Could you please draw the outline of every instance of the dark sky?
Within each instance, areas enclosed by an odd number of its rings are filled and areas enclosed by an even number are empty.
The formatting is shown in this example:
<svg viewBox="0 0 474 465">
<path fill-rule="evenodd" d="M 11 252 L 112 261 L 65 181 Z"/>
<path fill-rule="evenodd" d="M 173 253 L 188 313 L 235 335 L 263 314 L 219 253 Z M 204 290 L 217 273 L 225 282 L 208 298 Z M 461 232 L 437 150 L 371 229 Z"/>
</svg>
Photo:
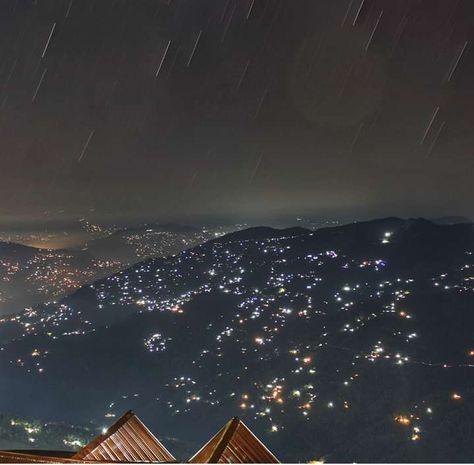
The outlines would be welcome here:
<svg viewBox="0 0 474 465">
<path fill-rule="evenodd" d="M 111 218 L 222 216 L 266 218 L 272 215 L 299 214 L 381 216 L 427 216 L 451 214 L 474 216 L 473 158 L 474 136 L 474 2 L 470 0 L 70 0 L 4 1 L 0 2 L 0 220 L 5 221 L 65 218 L 88 215 Z"/>
</svg>

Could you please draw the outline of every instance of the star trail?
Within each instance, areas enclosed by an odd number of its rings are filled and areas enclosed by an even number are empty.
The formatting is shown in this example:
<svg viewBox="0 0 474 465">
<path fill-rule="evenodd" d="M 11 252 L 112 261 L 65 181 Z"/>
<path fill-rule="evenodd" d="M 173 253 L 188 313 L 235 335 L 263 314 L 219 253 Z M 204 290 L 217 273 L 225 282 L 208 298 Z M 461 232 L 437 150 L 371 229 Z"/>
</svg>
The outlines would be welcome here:
<svg viewBox="0 0 474 465">
<path fill-rule="evenodd" d="M 5 1 L 0 6 L 0 128 L 2 155 L 0 211 L 4 221 L 80 218 L 84 215 L 125 219 L 148 218 L 185 218 L 193 216 L 270 219 L 274 215 L 305 214 L 356 218 L 382 215 L 473 215 L 469 180 L 472 169 L 473 73 L 472 37 L 474 21 L 474 5 L 469 0 L 330 0 L 293 2 L 289 0 L 100 0 Z"/>
</svg>

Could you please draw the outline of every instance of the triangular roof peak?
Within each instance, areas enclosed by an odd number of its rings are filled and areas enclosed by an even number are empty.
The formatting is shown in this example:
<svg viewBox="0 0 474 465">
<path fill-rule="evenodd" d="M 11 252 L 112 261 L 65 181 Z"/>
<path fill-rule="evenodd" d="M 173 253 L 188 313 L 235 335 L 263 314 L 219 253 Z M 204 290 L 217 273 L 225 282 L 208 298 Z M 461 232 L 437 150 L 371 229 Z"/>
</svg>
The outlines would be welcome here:
<svg viewBox="0 0 474 465">
<path fill-rule="evenodd" d="M 279 463 L 278 459 L 267 448 L 238 417 L 234 417 L 205 444 L 189 461 L 191 463 Z"/>
<path fill-rule="evenodd" d="M 81 450 L 72 457 L 72 459 L 81 460 L 87 460 L 111 462 L 155 462 L 162 463 L 175 461 L 175 459 L 171 454 L 132 411 L 128 411 L 103 434 L 99 435 Z"/>
</svg>

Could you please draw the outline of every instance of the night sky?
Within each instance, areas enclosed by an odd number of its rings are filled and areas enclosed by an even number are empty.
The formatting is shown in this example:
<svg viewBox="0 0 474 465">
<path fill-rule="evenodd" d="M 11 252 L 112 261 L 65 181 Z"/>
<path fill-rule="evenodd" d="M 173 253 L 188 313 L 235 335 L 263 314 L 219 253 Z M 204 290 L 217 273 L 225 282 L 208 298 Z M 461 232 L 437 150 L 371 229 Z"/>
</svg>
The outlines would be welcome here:
<svg viewBox="0 0 474 465">
<path fill-rule="evenodd" d="M 474 162 L 474 1 L 468 0 L 68 0 L 0 1 L 0 217 L 3 222 L 89 217 L 125 219 L 152 218 L 226 217 L 267 219 L 274 215 L 366 216 L 422 216 L 457 215 L 474 216 L 473 174 Z"/>
</svg>

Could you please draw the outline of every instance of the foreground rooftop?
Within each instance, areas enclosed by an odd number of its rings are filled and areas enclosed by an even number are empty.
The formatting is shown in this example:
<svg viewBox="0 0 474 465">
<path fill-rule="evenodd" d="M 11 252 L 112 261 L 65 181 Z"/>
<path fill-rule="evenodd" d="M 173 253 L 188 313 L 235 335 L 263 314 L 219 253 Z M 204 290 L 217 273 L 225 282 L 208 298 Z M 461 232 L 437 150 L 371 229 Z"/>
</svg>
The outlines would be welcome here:
<svg viewBox="0 0 474 465">
<path fill-rule="evenodd" d="M 104 433 L 94 439 L 78 452 L 58 451 L 0 451 L 0 463 L 102 463 L 106 462 L 137 463 L 172 463 L 177 461 L 168 449 L 161 443 L 132 411 L 128 411 Z M 191 463 L 279 463 L 279 461 L 239 418 L 234 417 L 225 425 L 197 452 L 186 462 Z"/>
</svg>

